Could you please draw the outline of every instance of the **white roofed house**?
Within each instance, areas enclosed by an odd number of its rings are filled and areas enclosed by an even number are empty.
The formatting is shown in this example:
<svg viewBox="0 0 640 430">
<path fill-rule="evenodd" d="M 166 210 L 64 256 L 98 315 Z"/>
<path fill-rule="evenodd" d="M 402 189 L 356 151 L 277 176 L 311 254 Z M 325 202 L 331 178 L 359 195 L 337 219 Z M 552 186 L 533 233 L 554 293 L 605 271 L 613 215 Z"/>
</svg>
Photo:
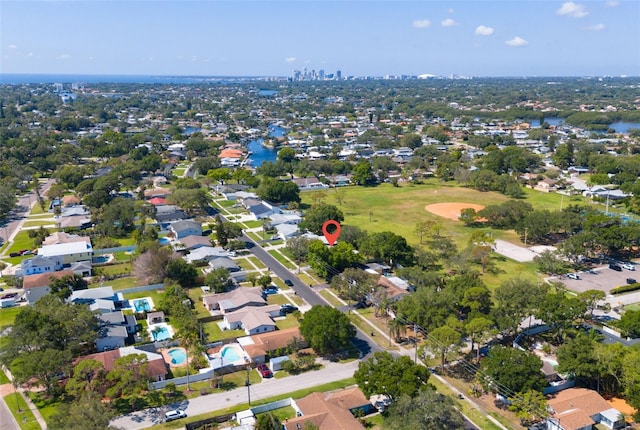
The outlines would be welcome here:
<svg viewBox="0 0 640 430">
<path fill-rule="evenodd" d="M 202 227 L 201 223 L 195 221 L 189 220 L 181 220 L 175 222 L 171 224 L 169 228 L 174 234 L 177 239 L 181 239 L 190 236 L 202 236 Z"/>
<path fill-rule="evenodd" d="M 63 264 L 68 264 L 81 261 L 90 261 L 93 255 L 93 251 L 91 243 L 83 242 L 78 242 L 64 243 L 49 245 L 44 245 L 38 249 L 38 255 L 46 257 L 62 257 Z"/>
<path fill-rule="evenodd" d="M 35 257 L 26 259 L 21 262 L 21 272 L 22 276 L 51 272 L 58 271 L 63 269 L 62 256 L 49 256 L 49 257 L 37 255 Z"/>
</svg>

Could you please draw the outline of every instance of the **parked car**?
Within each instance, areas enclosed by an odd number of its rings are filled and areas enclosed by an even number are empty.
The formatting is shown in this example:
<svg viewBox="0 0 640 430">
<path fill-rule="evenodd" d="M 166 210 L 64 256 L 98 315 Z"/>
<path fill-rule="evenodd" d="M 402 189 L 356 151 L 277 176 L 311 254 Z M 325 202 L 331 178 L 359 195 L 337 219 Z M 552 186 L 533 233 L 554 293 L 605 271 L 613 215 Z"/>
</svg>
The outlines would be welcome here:
<svg viewBox="0 0 640 430">
<path fill-rule="evenodd" d="M 575 280 L 579 280 L 580 278 L 579 274 L 575 273 L 570 273 L 566 276 L 569 278 Z"/>
<path fill-rule="evenodd" d="M 188 417 L 187 416 L 187 415 L 184 411 L 180 410 L 170 410 L 165 413 L 165 421 L 168 422 L 184 418 Z"/>
<path fill-rule="evenodd" d="M 291 280 L 287 279 L 284 280 L 285 285 L 290 286 L 288 287 L 292 287 L 293 286 L 293 282 Z"/>
<path fill-rule="evenodd" d="M 262 291 L 262 294 L 265 295 L 271 295 L 279 293 L 277 287 L 273 286 L 269 287 L 268 287 Z"/>
<path fill-rule="evenodd" d="M 637 280 L 634 278 L 627 278 L 626 281 L 626 283 L 630 285 L 633 284 L 637 283 Z"/>
<path fill-rule="evenodd" d="M 270 369 L 264 364 L 258 364 L 257 367 L 257 369 L 260 373 L 263 378 L 271 378 L 273 375 Z"/>
<path fill-rule="evenodd" d="M 622 267 L 623 268 L 630 271 L 635 271 L 635 267 L 634 264 L 630 263 L 626 262 L 628 263 L 624 263 L 621 265 Z"/>
<path fill-rule="evenodd" d="M 237 255 L 238 254 L 234 251 L 228 251 L 227 254 L 227 256 L 232 257 L 236 257 Z"/>
<path fill-rule="evenodd" d="M 609 264 L 609 268 L 616 271 L 622 271 L 622 267 L 619 265 L 614 263 L 610 263 L 612 264 Z"/>
<path fill-rule="evenodd" d="M 283 304 L 282 306 L 281 304 L 280 313 L 282 315 L 286 315 L 290 313 L 294 312 L 298 310 L 298 307 L 288 304 Z"/>
</svg>

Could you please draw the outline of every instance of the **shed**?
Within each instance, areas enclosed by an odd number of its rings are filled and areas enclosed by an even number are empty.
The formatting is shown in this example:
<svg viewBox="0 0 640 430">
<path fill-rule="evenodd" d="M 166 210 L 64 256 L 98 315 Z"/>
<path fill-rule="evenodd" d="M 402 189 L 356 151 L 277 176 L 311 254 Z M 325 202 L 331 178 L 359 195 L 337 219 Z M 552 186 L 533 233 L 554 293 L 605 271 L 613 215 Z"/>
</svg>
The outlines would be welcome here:
<svg viewBox="0 0 640 430">
<path fill-rule="evenodd" d="M 281 357 L 277 357 L 270 359 L 269 364 L 269 366 L 273 372 L 280 370 L 282 370 L 282 363 L 283 363 L 290 360 L 288 356 L 279 356 Z"/>
</svg>

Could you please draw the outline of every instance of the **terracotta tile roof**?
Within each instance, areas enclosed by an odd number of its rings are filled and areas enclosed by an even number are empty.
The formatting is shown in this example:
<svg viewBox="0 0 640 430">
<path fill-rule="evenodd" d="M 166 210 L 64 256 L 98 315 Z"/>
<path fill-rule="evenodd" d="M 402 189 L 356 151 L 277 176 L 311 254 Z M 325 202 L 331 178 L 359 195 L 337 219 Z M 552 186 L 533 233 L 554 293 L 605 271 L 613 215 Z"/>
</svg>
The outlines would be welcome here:
<svg viewBox="0 0 640 430">
<path fill-rule="evenodd" d="M 48 286 L 51 282 L 51 278 L 59 279 L 65 276 L 73 276 L 74 272 L 71 270 L 64 270 L 56 272 L 50 272 L 25 276 L 23 280 L 23 289 L 27 289 Z"/>
<path fill-rule="evenodd" d="M 364 428 L 356 418 L 351 413 L 347 407 L 340 406 L 340 395 L 332 400 L 327 400 L 332 394 L 314 392 L 301 399 L 295 401 L 297 405 L 304 415 L 287 421 L 284 425 L 287 430 L 297 430 L 300 423 L 304 427 L 303 423 L 310 422 L 318 426 L 320 430 L 345 430 L 360 429 Z"/>
<path fill-rule="evenodd" d="M 552 417 L 557 419 L 565 430 L 577 429 L 589 424 L 594 424 L 594 422 L 590 417 L 607 410 L 611 409 L 611 405 L 595 391 L 583 388 L 571 388 L 559 392 L 551 396 L 548 402 L 549 407 L 556 413 Z"/>
<path fill-rule="evenodd" d="M 81 361 L 92 359 L 101 363 L 106 371 L 111 371 L 114 367 L 114 363 L 121 355 L 119 349 L 88 355 L 77 358 L 74 362 L 74 365 Z M 157 359 L 149 360 L 147 368 L 150 376 L 153 380 L 157 380 L 159 375 L 163 377 L 168 373 L 164 359 L 160 358 Z"/>
<path fill-rule="evenodd" d="M 298 327 L 294 327 L 286 329 L 250 336 L 253 339 L 255 345 L 264 347 L 268 351 L 286 347 L 294 337 L 300 340 L 303 339 Z"/>
</svg>

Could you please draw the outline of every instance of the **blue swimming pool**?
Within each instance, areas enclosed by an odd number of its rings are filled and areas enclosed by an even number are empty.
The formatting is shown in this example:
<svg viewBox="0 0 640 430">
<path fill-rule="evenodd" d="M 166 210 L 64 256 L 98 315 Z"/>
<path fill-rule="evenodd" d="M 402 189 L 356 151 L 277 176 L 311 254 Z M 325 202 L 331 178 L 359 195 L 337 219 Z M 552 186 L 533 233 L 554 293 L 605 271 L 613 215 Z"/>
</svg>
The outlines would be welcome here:
<svg viewBox="0 0 640 430">
<path fill-rule="evenodd" d="M 152 335 L 154 339 L 154 341 L 161 341 L 169 339 L 173 336 L 172 335 L 167 327 L 160 327 L 152 331 Z"/>
<path fill-rule="evenodd" d="M 169 239 L 165 237 L 161 237 L 163 238 L 159 238 L 158 241 L 161 245 L 166 245 L 170 243 L 170 239 Z"/>
<path fill-rule="evenodd" d="M 187 355 L 185 350 L 181 348 L 179 348 L 169 349 L 168 354 L 171 358 L 171 364 L 177 365 L 181 364 L 187 359 Z"/>
<path fill-rule="evenodd" d="M 241 358 L 240 357 L 235 347 L 226 347 L 221 351 L 221 355 L 224 360 L 225 363 L 231 363 L 239 360 Z"/>
<path fill-rule="evenodd" d="M 92 262 L 95 264 L 101 264 L 106 263 L 108 262 L 110 258 L 109 256 L 102 255 L 100 256 L 93 257 Z"/>
<path fill-rule="evenodd" d="M 146 299 L 138 299 L 133 301 L 133 305 L 136 312 L 147 312 L 151 311 L 151 307 L 149 301 Z"/>
</svg>

